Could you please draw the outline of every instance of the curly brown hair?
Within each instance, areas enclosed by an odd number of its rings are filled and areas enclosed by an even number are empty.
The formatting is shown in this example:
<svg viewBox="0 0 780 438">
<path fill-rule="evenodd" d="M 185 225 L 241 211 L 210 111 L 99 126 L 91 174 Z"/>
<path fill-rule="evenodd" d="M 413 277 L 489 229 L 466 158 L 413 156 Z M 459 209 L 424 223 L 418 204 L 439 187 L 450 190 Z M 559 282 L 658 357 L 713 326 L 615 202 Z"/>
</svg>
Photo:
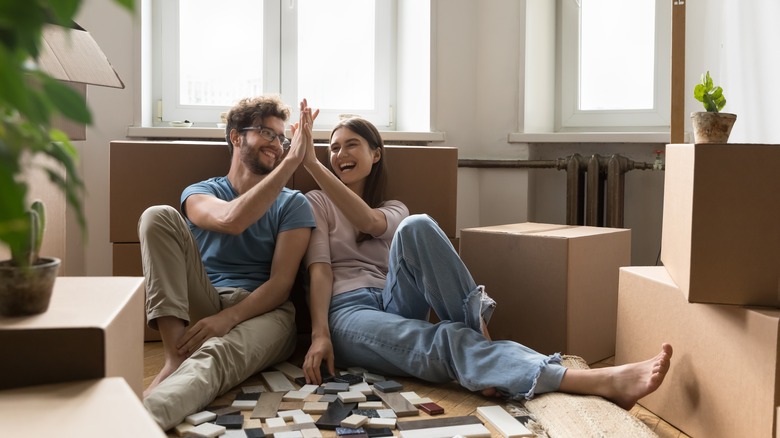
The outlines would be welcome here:
<svg viewBox="0 0 780 438">
<path fill-rule="evenodd" d="M 230 139 L 230 133 L 232 129 L 237 129 L 240 133 L 242 129 L 260 124 L 266 117 L 276 117 L 281 119 L 286 122 L 290 116 L 290 108 L 282 101 L 280 96 L 276 95 L 269 95 L 250 98 L 244 98 L 231 108 L 227 116 L 226 131 L 225 137 L 231 157 L 233 153 L 233 145 Z"/>
</svg>

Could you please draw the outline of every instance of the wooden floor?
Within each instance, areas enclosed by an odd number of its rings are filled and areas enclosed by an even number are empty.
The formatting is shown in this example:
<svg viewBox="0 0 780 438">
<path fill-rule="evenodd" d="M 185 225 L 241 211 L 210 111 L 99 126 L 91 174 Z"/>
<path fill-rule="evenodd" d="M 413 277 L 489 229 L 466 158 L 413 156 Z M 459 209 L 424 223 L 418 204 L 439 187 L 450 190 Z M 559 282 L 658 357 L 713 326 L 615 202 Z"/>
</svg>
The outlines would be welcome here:
<svg viewBox="0 0 780 438">
<path fill-rule="evenodd" d="M 477 407 L 496 403 L 494 399 L 490 399 L 467 391 L 454 384 L 433 386 L 415 379 L 396 379 L 404 384 L 404 391 L 414 391 L 421 397 L 427 397 L 445 408 L 446 416 L 473 415 Z M 629 412 L 643 422 L 661 438 L 687 438 L 688 436 L 675 428 L 638 404 Z M 154 377 L 160 370 L 164 361 L 161 342 L 146 342 L 144 349 L 144 387 L 147 387 Z M 299 347 L 290 362 L 300 366 L 307 346 L 299 341 Z M 217 399 L 214 404 L 229 404 L 233 399 L 239 388 L 233 390 Z M 613 358 L 591 365 L 591 367 L 613 366 Z M 335 433 L 331 431 L 321 431 L 324 437 L 336 437 Z M 255 384 L 260 382 L 258 377 L 251 377 L 246 384 Z M 493 432 L 493 436 L 501 437 L 490 425 L 485 425 Z M 175 437 L 175 433 L 170 433 L 169 437 Z"/>
</svg>

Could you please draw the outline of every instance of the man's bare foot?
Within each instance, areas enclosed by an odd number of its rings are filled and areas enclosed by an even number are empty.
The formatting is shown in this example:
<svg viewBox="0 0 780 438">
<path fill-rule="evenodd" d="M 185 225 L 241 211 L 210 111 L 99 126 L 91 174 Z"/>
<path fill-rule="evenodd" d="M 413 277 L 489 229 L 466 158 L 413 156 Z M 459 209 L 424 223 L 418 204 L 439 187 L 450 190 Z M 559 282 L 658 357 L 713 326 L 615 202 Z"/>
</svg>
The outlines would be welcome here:
<svg viewBox="0 0 780 438">
<path fill-rule="evenodd" d="M 588 395 L 599 395 L 613 402 L 622 408 L 628 410 L 632 408 L 639 399 L 655 391 L 662 383 L 669 369 L 673 350 L 671 345 L 664 343 L 659 354 L 649 360 L 612 367 L 591 369 L 567 369 L 560 384 L 559 391 L 563 392 Z"/>
<path fill-rule="evenodd" d="M 152 393 L 154 389 L 180 366 L 184 359 L 184 356 L 182 356 L 181 360 L 177 360 L 167 361 L 166 362 L 161 370 L 155 377 L 148 387 L 144 390 L 143 394 L 143 398 L 145 398 Z"/>
<path fill-rule="evenodd" d="M 670 362 L 673 352 L 672 345 L 664 343 L 658 355 L 648 360 L 619 366 L 612 368 L 612 395 L 604 396 L 625 410 L 630 410 L 638 400 L 650 394 L 660 387 L 670 367 Z"/>
</svg>

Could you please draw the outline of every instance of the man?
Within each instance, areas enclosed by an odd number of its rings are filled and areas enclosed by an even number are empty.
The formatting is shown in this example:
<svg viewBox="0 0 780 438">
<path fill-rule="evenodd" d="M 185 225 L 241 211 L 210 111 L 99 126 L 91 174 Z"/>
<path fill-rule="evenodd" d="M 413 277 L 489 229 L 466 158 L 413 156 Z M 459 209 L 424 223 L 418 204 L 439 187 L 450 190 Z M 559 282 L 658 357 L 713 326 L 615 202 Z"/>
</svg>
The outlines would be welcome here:
<svg viewBox="0 0 780 438">
<path fill-rule="evenodd" d="M 154 206 L 144 211 L 138 223 L 147 294 L 146 305 L 148 325 L 161 331 L 165 360 L 163 368 L 144 393 L 144 405 L 165 431 L 180 423 L 185 416 L 201 410 L 216 397 L 267 366 L 287 359 L 294 350 L 295 338 L 294 309 L 288 297 L 315 223 L 310 206 L 301 193 L 284 187 L 303 159 L 306 145 L 311 140 L 312 113 L 304 100 L 301 104 L 301 122 L 291 126 L 293 137 L 288 154 L 283 153 L 288 141 L 284 136 L 285 123 L 291 111 L 277 96 L 241 100 L 228 114 L 226 137 L 231 156 L 231 165 L 227 176 L 213 178 L 188 186 L 181 195 L 181 213 L 169 206 Z"/>
</svg>

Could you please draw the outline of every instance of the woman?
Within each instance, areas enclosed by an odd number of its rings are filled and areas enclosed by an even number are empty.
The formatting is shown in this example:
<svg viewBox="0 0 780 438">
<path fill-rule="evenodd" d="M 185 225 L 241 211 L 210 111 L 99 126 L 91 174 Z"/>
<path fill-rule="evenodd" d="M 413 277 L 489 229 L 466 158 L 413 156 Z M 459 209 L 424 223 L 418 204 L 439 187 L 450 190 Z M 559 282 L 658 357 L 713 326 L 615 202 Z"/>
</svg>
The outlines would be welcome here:
<svg viewBox="0 0 780 438">
<path fill-rule="evenodd" d="M 360 118 L 350 118 L 340 122 L 331 132 L 328 166 L 316 160 L 312 143 L 307 150 L 303 165 L 322 188 L 306 194 L 315 213 L 317 228 L 313 231 L 305 260 L 310 278 L 310 305 L 312 321 L 312 343 L 302 366 L 308 382 L 320 384 L 321 380 L 320 366 L 324 360 L 331 375 L 337 362 L 340 367 L 359 366 L 379 374 L 416 377 L 431 382 L 457 381 L 468 390 L 519 399 L 550 391 L 600 395 L 629 410 L 638 399 L 657 389 L 669 369 L 672 347 L 665 343 L 657 356 L 646 361 L 616 367 L 586 370 L 567 369 L 561 365 L 561 354 L 545 356 L 513 341 L 490 341 L 485 328 L 495 304 L 475 282 L 445 235 L 428 215 L 410 215 L 402 202 L 384 199 L 385 178 L 384 147 L 379 132 L 370 122 Z M 442 322 L 435 324 L 428 322 L 428 309 L 432 307 Z"/>
</svg>

